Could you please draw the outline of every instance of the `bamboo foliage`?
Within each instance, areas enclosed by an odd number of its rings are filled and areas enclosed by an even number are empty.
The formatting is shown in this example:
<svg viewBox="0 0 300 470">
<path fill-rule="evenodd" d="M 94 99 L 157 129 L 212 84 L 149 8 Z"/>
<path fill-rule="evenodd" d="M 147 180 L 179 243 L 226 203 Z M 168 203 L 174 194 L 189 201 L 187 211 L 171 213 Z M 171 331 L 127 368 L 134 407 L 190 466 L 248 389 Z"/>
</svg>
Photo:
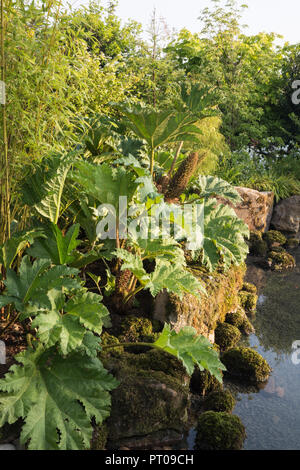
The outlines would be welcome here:
<svg viewBox="0 0 300 470">
<path fill-rule="evenodd" d="M 2 108 L 1 112 L 2 120 L 2 143 L 0 167 L 0 199 L 1 205 L 0 236 L 1 244 L 8 238 L 10 238 L 10 178 L 8 150 L 7 127 L 7 122 L 5 98 L 1 106 Z M 5 9 L 4 0 L 1 0 L 1 34 L 0 38 L 1 44 L 1 80 L 4 84 L 6 81 L 6 68 L 5 45 Z"/>
</svg>

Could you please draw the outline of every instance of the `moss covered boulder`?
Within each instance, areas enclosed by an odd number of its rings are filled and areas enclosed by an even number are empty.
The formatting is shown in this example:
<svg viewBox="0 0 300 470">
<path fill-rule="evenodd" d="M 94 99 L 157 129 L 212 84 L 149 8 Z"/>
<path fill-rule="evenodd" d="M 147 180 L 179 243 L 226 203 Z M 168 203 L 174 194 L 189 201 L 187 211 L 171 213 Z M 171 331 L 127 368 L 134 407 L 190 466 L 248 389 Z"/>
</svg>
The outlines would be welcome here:
<svg viewBox="0 0 300 470">
<path fill-rule="evenodd" d="M 238 347 L 225 352 L 222 356 L 221 360 L 227 369 L 227 373 L 248 383 L 258 383 L 265 382 L 269 377 L 271 369 L 266 360 L 257 352 L 250 348 L 242 347 Z"/>
<path fill-rule="evenodd" d="M 264 234 L 263 237 L 267 244 L 269 249 L 270 249 L 275 246 L 281 246 L 285 244 L 287 240 L 285 236 L 280 232 L 275 230 L 271 230 Z"/>
<path fill-rule="evenodd" d="M 213 376 L 211 375 L 209 371 L 205 370 L 201 372 L 197 366 L 191 378 L 190 385 L 191 392 L 198 395 L 203 396 L 207 394 L 215 391 L 219 391 L 223 389 L 223 385 Z"/>
<path fill-rule="evenodd" d="M 247 315 L 251 317 L 255 315 L 258 298 L 258 297 L 255 293 L 246 291 L 242 289 L 239 293 L 240 306 L 243 308 Z"/>
<path fill-rule="evenodd" d="M 226 315 L 226 323 L 227 323 L 234 326 L 240 330 L 243 334 L 248 335 L 249 335 L 255 332 L 255 330 L 253 326 L 249 320 L 245 312 L 242 308 L 240 308 L 235 312 L 231 312 Z"/>
<path fill-rule="evenodd" d="M 239 417 L 228 413 L 222 412 L 207 411 L 200 416 L 198 420 L 196 440 L 196 450 L 241 450 L 246 436 L 245 428 Z"/>
<path fill-rule="evenodd" d="M 129 316 L 122 321 L 121 326 L 121 334 L 118 336 L 125 342 L 134 342 L 142 340 L 146 336 L 152 335 L 152 331 L 153 329 L 151 321 L 147 318 L 141 317 Z"/>
<path fill-rule="evenodd" d="M 289 238 L 286 243 L 285 246 L 287 249 L 291 249 L 291 250 L 295 249 L 299 247 L 299 243 L 300 243 L 299 239 L 295 238 Z"/>
<path fill-rule="evenodd" d="M 208 295 L 199 300 L 192 295 L 186 293 L 181 300 L 176 295 L 163 291 L 159 293 L 155 300 L 154 313 L 154 318 L 164 323 L 169 323 L 175 331 L 179 331 L 183 326 L 191 326 L 195 328 L 197 332 L 214 342 L 214 330 L 219 322 L 224 322 L 227 313 L 236 310 L 239 305 L 239 297 L 238 293 L 242 288 L 247 267 L 243 265 L 238 267 L 234 266 L 225 273 L 218 272 L 210 273 L 204 270 L 193 270 L 193 273 L 205 287 Z"/>
<path fill-rule="evenodd" d="M 257 231 L 255 231 L 250 233 L 249 250 L 251 255 L 262 257 L 266 256 L 268 249 L 267 241 L 263 240 L 262 233 Z"/>
<path fill-rule="evenodd" d="M 250 293 L 257 294 L 257 287 L 253 284 L 248 282 L 244 282 L 242 289 L 242 291 L 244 291 Z"/>
<path fill-rule="evenodd" d="M 206 397 L 203 405 L 204 409 L 208 411 L 225 412 L 231 413 L 235 406 L 235 400 L 232 394 L 227 390 L 216 391 L 211 393 Z"/>
<path fill-rule="evenodd" d="M 145 436 L 162 430 L 171 429 L 182 432 L 186 425 L 189 402 L 189 381 L 179 362 L 171 357 L 169 362 L 164 352 L 159 358 L 155 352 L 136 355 L 125 353 L 121 361 L 109 357 L 104 363 L 105 367 L 111 371 L 120 383 L 119 387 L 112 392 L 112 411 L 107 423 L 109 431 L 109 440 L 115 441 L 135 436 Z"/>
<path fill-rule="evenodd" d="M 93 436 L 91 443 L 91 450 L 105 450 L 106 448 L 107 441 L 108 435 L 108 430 L 106 424 L 105 424 L 101 426 L 96 426 L 94 427 Z"/>
<path fill-rule="evenodd" d="M 101 336 L 101 345 L 102 347 L 109 346 L 119 345 L 120 343 L 119 339 L 116 337 L 112 335 L 107 332 L 104 332 Z M 120 346 L 117 347 L 101 351 L 101 354 L 100 354 L 102 358 L 108 356 L 112 355 L 113 356 L 121 356 L 124 352 L 124 348 Z"/>
<path fill-rule="evenodd" d="M 277 271 L 282 271 L 295 268 L 296 266 L 296 261 L 294 257 L 292 255 L 285 251 L 278 252 L 273 250 L 268 255 L 268 262 L 272 270 Z"/>
<path fill-rule="evenodd" d="M 222 323 L 217 326 L 217 327 L 215 331 L 215 341 L 217 345 L 219 345 L 221 351 L 224 351 L 233 347 L 237 345 L 241 338 L 241 334 L 238 328 L 228 323 Z"/>
</svg>

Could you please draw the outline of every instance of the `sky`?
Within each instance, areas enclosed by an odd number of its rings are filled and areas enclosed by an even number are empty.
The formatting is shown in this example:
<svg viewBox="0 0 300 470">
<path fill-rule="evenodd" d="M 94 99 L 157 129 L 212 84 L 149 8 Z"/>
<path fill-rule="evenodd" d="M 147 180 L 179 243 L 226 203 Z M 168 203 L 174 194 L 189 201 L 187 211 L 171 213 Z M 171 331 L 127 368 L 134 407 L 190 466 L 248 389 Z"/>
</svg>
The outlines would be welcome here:
<svg viewBox="0 0 300 470">
<path fill-rule="evenodd" d="M 208 0 L 119 0 L 118 15 L 125 21 L 129 18 L 136 20 L 141 23 L 146 27 L 149 23 L 152 11 L 156 6 L 157 14 L 165 18 L 170 28 L 174 28 L 179 30 L 185 27 L 193 32 L 197 32 L 201 29 L 199 20 L 197 19 L 201 10 L 207 6 L 211 6 L 213 2 Z M 246 0 L 237 2 L 240 4 L 247 3 L 249 7 L 244 16 L 243 23 L 250 25 L 247 30 L 248 34 L 255 34 L 262 31 L 269 32 L 275 32 L 285 37 L 283 38 L 291 43 L 300 42 L 300 0 Z M 76 4 L 84 3 L 79 0 Z"/>
</svg>

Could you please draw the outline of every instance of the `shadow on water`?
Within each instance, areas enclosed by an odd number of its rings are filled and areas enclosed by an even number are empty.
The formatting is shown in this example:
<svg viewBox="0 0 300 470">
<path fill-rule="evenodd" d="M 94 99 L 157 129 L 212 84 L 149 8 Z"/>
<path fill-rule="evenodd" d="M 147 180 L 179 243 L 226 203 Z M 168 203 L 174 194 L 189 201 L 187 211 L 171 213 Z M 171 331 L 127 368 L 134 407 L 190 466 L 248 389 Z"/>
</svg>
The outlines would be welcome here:
<svg viewBox="0 0 300 470">
<path fill-rule="evenodd" d="M 250 450 L 265 450 L 269 449 L 286 450 L 300 450 L 300 365 L 295 365 L 292 360 L 292 355 L 295 351 L 292 346 L 295 341 L 300 341 L 300 249 L 296 254 L 298 268 L 292 271 L 283 273 L 265 272 L 253 266 L 248 269 L 248 280 L 258 285 L 259 291 L 259 299 L 257 313 L 254 323 L 256 334 L 251 336 L 247 341 L 249 345 L 257 350 L 269 363 L 273 370 L 269 381 L 256 393 L 239 390 L 237 394 L 238 401 L 234 413 L 240 416 L 246 428 L 247 436 L 244 448 Z"/>
</svg>

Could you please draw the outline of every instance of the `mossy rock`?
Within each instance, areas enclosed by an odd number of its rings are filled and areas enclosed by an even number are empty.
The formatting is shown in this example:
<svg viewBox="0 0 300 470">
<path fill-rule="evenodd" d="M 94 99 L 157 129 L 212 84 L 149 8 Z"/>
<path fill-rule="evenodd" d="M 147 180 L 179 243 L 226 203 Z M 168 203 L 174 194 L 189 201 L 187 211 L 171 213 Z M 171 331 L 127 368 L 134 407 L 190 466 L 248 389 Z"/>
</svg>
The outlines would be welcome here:
<svg viewBox="0 0 300 470">
<path fill-rule="evenodd" d="M 249 248 L 250 254 L 251 254 L 255 256 L 265 257 L 267 253 L 268 249 L 268 246 L 265 240 L 263 240 L 261 232 L 251 232 L 250 235 Z"/>
<path fill-rule="evenodd" d="M 221 350 L 224 351 L 233 347 L 237 345 L 241 338 L 241 334 L 238 328 L 228 323 L 222 323 L 217 326 L 217 327 L 215 331 L 215 342 L 219 345 Z"/>
<path fill-rule="evenodd" d="M 289 239 L 288 239 L 285 245 L 287 249 L 295 249 L 299 247 L 300 241 L 299 239 L 295 238 L 291 238 Z"/>
<path fill-rule="evenodd" d="M 101 346 L 108 346 L 121 344 L 118 338 L 114 336 L 109 334 L 108 332 L 104 332 L 101 336 Z M 120 346 L 120 347 L 108 349 L 100 352 L 101 358 L 112 355 L 118 357 L 116 356 L 121 356 L 124 352 L 124 348 Z"/>
<path fill-rule="evenodd" d="M 285 251 L 279 252 L 272 250 L 268 255 L 268 259 L 271 269 L 275 271 L 283 271 L 288 269 L 292 269 L 296 267 L 296 263 L 295 259 L 292 255 Z"/>
<path fill-rule="evenodd" d="M 240 306 L 245 310 L 246 314 L 250 315 L 251 316 L 255 314 L 257 305 L 258 297 L 257 295 L 251 292 L 243 291 L 243 290 L 239 292 Z"/>
<path fill-rule="evenodd" d="M 230 324 L 230 325 L 234 326 L 239 329 L 243 326 L 244 321 L 244 317 L 241 311 L 239 310 L 235 312 L 231 312 L 226 315 L 226 323 Z"/>
<path fill-rule="evenodd" d="M 257 352 L 250 348 L 242 347 L 238 347 L 228 351 L 223 354 L 221 359 L 227 369 L 227 373 L 248 383 L 258 383 L 265 382 L 270 375 L 271 369 L 266 360 Z"/>
<path fill-rule="evenodd" d="M 246 436 L 245 428 L 239 417 L 228 413 L 222 412 L 207 411 L 200 416 L 198 420 L 196 440 L 196 450 L 241 450 Z"/>
<path fill-rule="evenodd" d="M 120 383 L 119 387 L 112 392 L 112 403 L 111 414 L 107 422 L 109 433 L 109 440 L 115 440 L 135 436 L 143 436 L 157 432 L 161 430 L 173 429 L 181 432 L 187 425 L 189 401 L 189 391 L 188 387 L 180 384 L 178 380 L 163 372 L 150 370 L 141 370 L 137 371 L 133 368 L 128 367 L 119 370 L 116 376 Z"/>
<path fill-rule="evenodd" d="M 94 427 L 93 436 L 91 444 L 91 450 L 106 450 L 106 446 L 108 437 L 108 430 L 106 424 L 105 424 L 101 426 L 96 426 Z"/>
<path fill-rule="evenodd" d="M 147 371 L 148 370 L 159 371 L 163 372 L 173 378 L 177 380 L 180 384 L 189 385 L 190 377 L 187 372 L 182 362 L 174 356 L 172 356 L 166 352 L 152 349 L 147 352 L 139 354 L 125 354 L 125 367 L 131 367 L 138 371 L 141 370 Z"/>
<path fill-rule="evenodd" d="M 203 396 L 207 394 L 215 391 L 219 391 L 223 389 L 223 384 L 220 383 L 208 370 L 200 371 L 198 367 L 196 367 L 194 372 L 191 378 L 190 384 L 190 388 L 192 393 Z"/>
<path fill-rule="evenodd" d="M 208 411 L 225 412 L 231 413 L 235 406 L 235 400 L 232 394 L 227 390 L 223 390 L 219 391 L 213 392 L 206 397 L 203 405 L 204 409 Z"/>
<path fill-rule="evenodd" d="M 122 321 L 121 326 L 121 335 L 123 339 L 127 342 L 137 342 L 142 338 L 146 336 L 152 335 L 152 329 L 153 329 L 151 321 L 147 318 L 141 317 L 129 316 Z"/>
<path fill-rule="evenodd" d="M 243 286 L 241 290 L 247 292 L 255 294 L 257 294 L 257 287 L 253 284 L 248 282 L 244 282 Z"/>
<path fill-rule="evenodd" d="M 234 326 L 240 330 L 240 331 L 246 335 L 249 335 L 255 332 L 255 330 L 253 326 L 247 317 L 245 311 L 241 308 L 240 308 L 235 312 L 231 312 L 226 315 L 226 323 L 227 323 Z"/>
<path fill-rule="evenodd" d="M 269 248 L 271 248 L 274 246 L 280 246 L 284 245 L 287 241 L 286 237 L 280 232 L 275 230 L 270 230 L 272 231 L 269 231 L 263 235 L 263 239 L 265 240 Z"/>
</svg>

